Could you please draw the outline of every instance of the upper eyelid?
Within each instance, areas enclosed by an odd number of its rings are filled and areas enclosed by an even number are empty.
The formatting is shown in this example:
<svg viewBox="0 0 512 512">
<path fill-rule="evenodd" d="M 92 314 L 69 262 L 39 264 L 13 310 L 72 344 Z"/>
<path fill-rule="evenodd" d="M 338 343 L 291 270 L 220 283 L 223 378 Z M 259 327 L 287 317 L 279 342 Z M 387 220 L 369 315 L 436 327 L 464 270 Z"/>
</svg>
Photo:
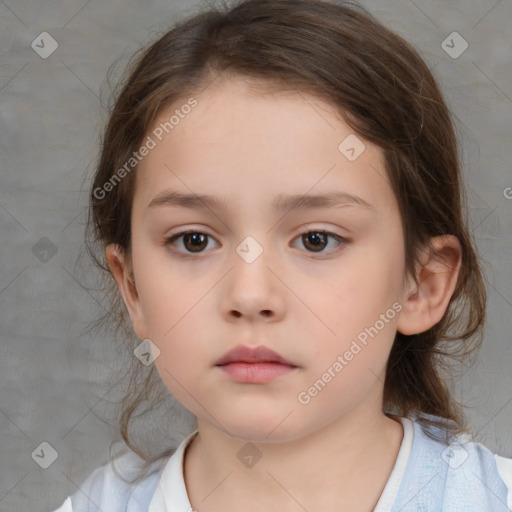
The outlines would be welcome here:
<svg viewBox="0 0 512 512">
<path fill-rule="evenodd" d="M 298 230 L 300 234 L 309 232 L 313 231 L 326 232 L 334 234 L 338 234 L 335 231 L 336 229 L 345 231 L 346 232 L 348 231 L 347 227 L 344 228 L 340 226 L 328 227 L 315 226 L 315 224 L 321 224 L 323 221 L 316 222 L 315 221 L 308 223 L 304 223 L 298 228 L 296 228 L 292 231 Z M 210 234 L 211 229 L 203 225 L 199 225 L 198 227 L 194 227 L 192 223 L 192 227 L 179 227 L 169 230 L 170 232 L 169 236 L 177 235 L 187 233 L 198 233 L 207 234 L 215 239 L 215 236 Z M 339 236 L 344 236 L 340 234 Z M 330 223 L 326 222 L 328 224 Z"/>
<path fill-rule="evenodd" d="M 166 236 L 165 239 L 176 238 L 188 234 L 193 234 L 197 233 L 206 235 L 211 238 L 216 240 L 215 236 L 210 234 L 208 231 L 202 228 L 198 229 L 194 228 L 188 228 L 180 231 L 177 231 Z M 348 237 L 337 233 L 327 228 L 320 228 L 308 227 L 300 230 L 295 236 L 295 237 L 313 232 L 320 232 L 335 236 L 344 239 L 348 239 Z"/>
</svg>

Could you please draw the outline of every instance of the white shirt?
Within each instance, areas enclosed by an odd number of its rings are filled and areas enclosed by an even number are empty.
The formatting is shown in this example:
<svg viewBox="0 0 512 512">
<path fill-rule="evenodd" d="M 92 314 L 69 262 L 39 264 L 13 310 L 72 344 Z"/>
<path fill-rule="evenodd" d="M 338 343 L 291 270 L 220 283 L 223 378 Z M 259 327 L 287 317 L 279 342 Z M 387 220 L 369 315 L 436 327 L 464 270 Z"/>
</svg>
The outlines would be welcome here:
<svg viewBox="0 0 512 512">
<path fill-rule="evenodd" d="M 494 455 L 481 445 L 462 438 L 448 446 L 431 439 L 420 424 L 407 418 L 400 418 L 404 431 L 404 435 L 395 464 L 387 483 L 373 512 L 453 512 L 512 512 L 512 460 Z M 196 430 L 183 439 L 175 451 L 159 470 L 139 484 L 131 487 L 116 475 L 109 464 L 97 468 L 86 480 L 74 495 L 67 498 L 61 507 L 54 512 L 159 512 L 193 512 L 188 496 L 184 479 L 183 467 L 185 450 L 196 434 Z M 136 454 L 130 452 L 116 459 L 116 467 L 126 470 L 127 476 L 135 475 L 141 460 Z"/>
</svg>

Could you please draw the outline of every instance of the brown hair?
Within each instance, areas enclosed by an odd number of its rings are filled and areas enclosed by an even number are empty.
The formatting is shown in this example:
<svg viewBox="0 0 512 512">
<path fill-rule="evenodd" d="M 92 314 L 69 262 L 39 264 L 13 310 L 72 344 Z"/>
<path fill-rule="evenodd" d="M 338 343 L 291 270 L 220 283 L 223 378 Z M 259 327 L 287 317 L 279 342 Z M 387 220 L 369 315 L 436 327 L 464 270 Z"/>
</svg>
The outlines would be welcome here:
<svg viewBox="0 0 512 512">
<path fill-rule="evenodd" d="M 466 356 L 481 343 L 485 314 L 486 293 L 478 260 L 463 207 L 465 198 L 461 177 L 457 141 L 449 110 L 432 73 L 414 48 L 379 22 L 360 5 L 350 2 L 331 2 L 316 0 L 247 0 L 223 11 L 213 9 L 199 13 L 178 24 L 147 48 L 132 67 L 113 108 L 104 136 L 101 154 L 91 190 L 88 228 L 93 228 L 92 238 L 103 254 L 106 244 L 117 243 L 129 257 L 131 239 L 130 220 L 136 169 L 129 173 L 101 199 L 98 193 L 140 146 L 161 110 L 199 91 L 217 77 L 231 73 L 250 78 L 267 90 L 308 92 L 333 105 L 358 135 L 382 148 L 385 156 L 386 170 L 400 209 L 405 243 L 406 271 L 413 276 L 419 250 L 435 235 L 452 234 L 459 239 L 462 250 L 462 263 L 456 288 L 443 319 L 426 332 L 408 336 L 397 332 L 388 363 L 384 392 L 384 409 L 390 413 L 405 416 L 415 415 L 426 426 L 438 425 L 447 420 L 447 429 L 455 434 L 466 429 L 461 406 L 455 402 L 443 377 L 450 376 L 446 363 Z M 149 400 L 148 411 L 165 394 L 154 366 L 145 367 L 132 355 L 136 344 L 120 294 L 103 257 L 97 258 L 90 247 L 89 253 L 104 271 L 114 308 L 102 319 L 115 326 L 115 333 L 123 326 L 132 363 L 130 387 L 121 403 L 119 431 L 126 444 L 147 462 L 144 468 L 170 454 L 170 449 L 151 458 L 131 442 L 128 427 L 135 410 Z"/>
</svg>

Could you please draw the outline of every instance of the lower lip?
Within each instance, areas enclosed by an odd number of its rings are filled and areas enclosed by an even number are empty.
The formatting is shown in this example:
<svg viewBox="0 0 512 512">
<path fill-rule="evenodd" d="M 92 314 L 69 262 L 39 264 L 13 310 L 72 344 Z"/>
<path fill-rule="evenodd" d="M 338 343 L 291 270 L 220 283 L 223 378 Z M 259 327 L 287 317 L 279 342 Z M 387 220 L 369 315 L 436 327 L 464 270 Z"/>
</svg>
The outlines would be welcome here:
<svg viewBox="0 0 512 512">
<path fill-rule="evenodd" d="M 226 373 L 234 380 L 238 382 L 251 383 L 266 383 L 282 375 L 284 375 L 295 369 L 295 367 L 275 362 L 247 363 L 249 362 L 235 362 L 222 365 L 217 367 Z"/>
</svg>

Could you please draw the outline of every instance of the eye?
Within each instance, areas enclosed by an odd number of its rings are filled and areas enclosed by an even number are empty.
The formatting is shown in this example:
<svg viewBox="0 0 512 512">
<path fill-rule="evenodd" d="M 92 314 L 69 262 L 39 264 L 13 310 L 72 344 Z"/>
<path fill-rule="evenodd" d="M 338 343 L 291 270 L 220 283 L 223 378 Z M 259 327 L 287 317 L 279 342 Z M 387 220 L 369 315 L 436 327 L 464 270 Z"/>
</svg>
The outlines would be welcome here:
<svg viewBox="0 0 512 512">
<path fill-rule="evenodd" d="M 318 230 L 312 230 L 301 233 L 301 234 L 297 239 L 301 240 L 309 252 L 314 252 L 318 253 L 323 251 L 329 244 L 329 238 L 334 239 L 336 243 L 334 249 L 338 248 L 341 245 L 348 243 L 346 239 L 340 236 L 330 232 Z"/>
<path fill-rule="evenodd" d="M 165 245 L 176 245 L 176 243 L 179 239 L 183 239 L 182 243 L 186 250 L 187 251 L 179 251 L 182 252 L 189 253 L 190 254 L 203 252 L 205 248 L 208 244 L 208 239 L 211 237 L 205 233 L 190 230 L 178 233 L 166 239 Z"/>
<path fill-rule="evenodd" d="M 297 239 L 302 241 L 308 252 L 320 253 L 321 252 L 331 252 L 336 249 L 341 245 L 347 244 L 348 240 L 331 232 L 319 230 L 311 230 L 301 233 Z M 213 239 L 209 234 L 197 231 L 190 230 L 175 234 L 165 240 L 165 245 L 177 246 L 181 246 L 185 249 L 179 248 L 177 251 L 187 255 L 204 252 L 208 245 L 208 239 Z M 324 251 L 325 248 L 329 246 L 329 239 L 335 240 L 335 247 L 330 251 Z"/>
</svg>

